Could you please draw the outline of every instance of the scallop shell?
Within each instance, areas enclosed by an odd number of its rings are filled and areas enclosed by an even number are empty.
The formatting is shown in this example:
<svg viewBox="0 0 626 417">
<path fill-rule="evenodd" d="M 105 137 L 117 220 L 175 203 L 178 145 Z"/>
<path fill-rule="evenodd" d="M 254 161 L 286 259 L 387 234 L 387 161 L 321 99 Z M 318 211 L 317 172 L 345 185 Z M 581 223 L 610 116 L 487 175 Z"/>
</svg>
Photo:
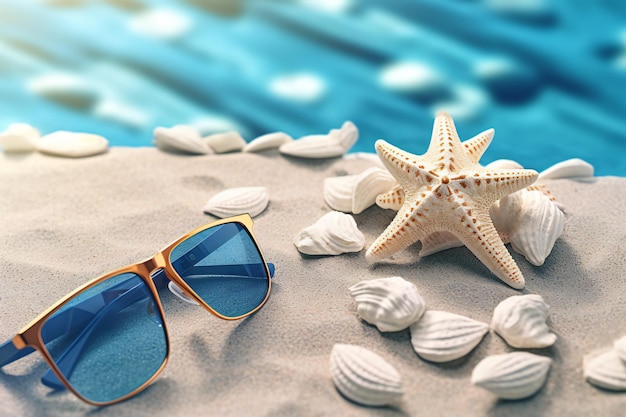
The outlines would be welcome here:
<svg viewBox="0 0 626 417">
<path fill-rule="evenodd" d="M 101 136 L 93 134 L 75 132 L 61 131 L 56 132 L 43 136 L 38 143 L 38 149 L 40 152 L 58 156 L 78 158 L 95 155 L 107 152 L 108 148 L 108 140 Z"/>
<path fill-rule="evenodd" d="M 626 362 L 621 359 L 619 354 L 615 349 L 607 350 L 607 351 L 592 353 L 584 357 L 583 362 L 584 377 L 589 383 L 598 387 L 615 391 L 626 391 Z"/>
<path fill-rule="evenodd" d="M 0 146 L 5 153 L 22 153 L 35 151 L 37 147 L 37 143 L 40 137 L 39 131 L 28 124 L 16 123 L 8 126 L 8 127 L 4 132 L 0 133 Z"/>
<path fill-rule="evenodd" d="M 541 266 L 551 251 L 556 241 L 561 235 L 564 229 L 565 216 L 556 203 L 541 189 L 535 187 L 518 191 L 503 198 L 494 204 L 490 210 L 491 217 L 497 230 L 505 235 L 505 240 L 509 240 L 514 250 L 523 255 L 532 265 Z"/>
<path fill-rule="evenodd" d="M 222 218 L 230 217 L 244 213 L 248 213 L 251 217 L 255 217 L 265 210 L 269 202 L 269 196 L 266 187 L 239 187 L 225 190 L 215 195 L 208 201 L 203 210 L 206 213 Z"/>
<path fill-rule="evenodd" d="M 282 144 L 293 141 L 292 137 L 283 132 L 275 132 L 273 133 L 269 133 L 258 137 L 254 139 L 245 146 L 242 150 L 244 152 L 256 152 L 263 151 L 271 149 L 279 148 Z"/>
<path fill-rule="evenodd" d="M 294 243 L 300 253 L 311 255 L 337 255 L 350 252 L 358 252 L 364 248 L 365 236 L 358 229 L 354 218 L 350 215 L 342 213 L 336 211 L 332 211 L 321 217 L 317 222 L 301 231 L 294 239 Z"/>
<path fill-rule="evenodd" d="M 576 178 L 584 178 L 593 177 L 594 173 L 594 168 L 591 164 L 581 159 L 575 158 L 560 162 L 539 173 L 538 180 L 549 179 Z"/>
<path fill-rule="evenodd" d="M 170 128 L 158 127 L 154 129 L 154 142 L 157 147 L 163 150 L 170 151 L 180 151 L 193 154 L 212 154 L 213 150 L 203 141 L 197 129 L 191 126 L 185 125 L 176 125 Z"/>
<path fill-rule="evenodd" d="M 218 154 L 242 150 L 246 144 L 246 142 L 239 132 L 235 131 L 230 131 L 228 132 L 211 134 L 203 139 L 203 140 L 214 152 Z"/>
<path fill-rule="evenodd" d="M 363 281 L 349 288 L 350 294 L 357 304 L 357 312 L 363 320 L 375 326 L 382 332 L 393 332 L 403 330 L 420 319 L 426 308 L 425 302 L 414 285 L 400 277 L 390 277 Z"/>
<path fill-rule="evenodd" d="M 511 353 L 488 356 L 478 363 L 472 372 L 471 383 L 486 389 L 503 399 L 520 399 L 529 397 L 538 391 L 544 384 L 552 362 L 550 358 L 526 352 L 511 352 Z"/>
<path fill-rule="evenodd" d="M 549 307 L 540 295 L 534 294 L 512 296 L 499 303 L 494 310 L 491 326 L 510 346 L 517 348 L 541 348 L 548 347 L 554 344 L 557 338 L 555 334 L 551 333 L 546 323 Z"/>
<path fill-rule="evenodd" d="M 402 378 L 395 368 L 376 353 L 362 347 L 346 344 L 334 344 L 330 358 L 330 370 L 333 381 L 339 392 L 349 399 L 360 404 L 372 406 L 381 406 L 393 404 L 399 401 L 403 394 Z"/>
<path fill-rule="evenodd" d="M 282 144 L 279 148 L 281 153 L 292 156 L 315 159 L 337 157 L 341 156 L 347 152 L 354 144 L 358 138 L 358 130 L 352 122 L 348 121 L 343 124 L 342 129 L 333 129 L 326 135 L 316 135 L 306 136 L 299 139 Z"/>
<path fill-rule="evenodd" d="M 618 355 L 621 359 L 623 361 L 626 363 L 626 336 L 625 336 L 614 342 L 614 349 Z"/>
<path fill-rule="evenodd" d="M 459 315 L 443 311 L 433 311 L 429 310 L 424 313 L 420 320 L 410 326 L 411 336 L 411 342 L 415 351 L 420 357 L 433 362 L 448 362 L 463 357 L 478 345 L 490 328 L 487 324 Z"/>
</svg>

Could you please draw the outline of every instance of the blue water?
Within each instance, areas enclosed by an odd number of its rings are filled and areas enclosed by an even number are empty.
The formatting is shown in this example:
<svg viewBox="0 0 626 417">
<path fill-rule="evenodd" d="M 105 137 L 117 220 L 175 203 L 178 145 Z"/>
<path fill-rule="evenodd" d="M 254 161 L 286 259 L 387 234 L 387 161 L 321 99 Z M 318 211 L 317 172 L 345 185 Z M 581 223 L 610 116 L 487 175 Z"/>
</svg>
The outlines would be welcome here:
<svg viewBox="0 0 626 417">
<path fill-rule="evenodd" d="M 626 2 L 619 0 L 554 1 L 534 0 L 325 0 L 293 1 L 261 0 L 240 1 L 226 0 L 1 0 L 0 5 L 0 130 L 13 122 L 29 122 L 44 133 L 60 129 L 94 132 L 107 137 L 112 145 L 151 146 L 153 127 L 195 122 L 205 133 L 236 128 L 249 140 L 263 133 L 282 130 L 295 137 L 324 132 L 351 119 L 360 129 L 360 139 L 352 150 L 372 152 L 374 140 L 381 138 L 419 155 L 427 150 L 434 111 L 446 108 L 454 117 L 462 140 L 493 126 L 496 136 L 481 163 L 500 158 L 515 159 L 525 166 L 540 170 L 564 159 L 579 157 L 595 165 L 597 175 L 626 175 Z M 73 77 L 74 86 L 49 88 L 42 93 L 41 79 L 60 72 Z M 171 10 L 178 20 L 142 25 L 142 18 L 159 9 Z M 390 77 L 388 69 L 403 62 L 419 74 L 403 88 L 408 76 Z"/>
</svg>

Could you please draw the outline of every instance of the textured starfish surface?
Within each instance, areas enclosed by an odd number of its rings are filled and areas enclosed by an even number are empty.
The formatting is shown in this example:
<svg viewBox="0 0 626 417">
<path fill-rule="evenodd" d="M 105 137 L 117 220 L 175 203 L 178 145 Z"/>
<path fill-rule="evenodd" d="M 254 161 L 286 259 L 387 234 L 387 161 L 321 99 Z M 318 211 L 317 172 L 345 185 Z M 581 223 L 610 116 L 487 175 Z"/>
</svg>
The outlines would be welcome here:
<svg viewBox="0 0 626 417">
<path fill-rule="evenodd" d="M 430 145 L 426 153 L 420 156 L 409 153 L 393 146 L 383 140 L 378 140 L 375 145 L 377 153 L 385 166 L 398 182 L 402 193 L 390 192 L 388 198 L 402 198 L 402 204 L 392 222 L 370 247 L 366 254 L 367 261 L 377 261 L 392 255 L 418 241 L 426 242 L 437 237 L 437 233 L 447 232 L 455 236 L 484 264 L 499 278 L 513 288 L 522 289 L 525 284 L 523 276 L 498 234 L 489 215 L 489 209 L 494 202 L 507 195 L 529 186 L 536 180 L 538 175 L 536 171 L 523 169 L 488 169 L 477 163 L 493 139 L 493 129 L 488 130 L 465 142 L 460 141 L 452 119 L 447 113 L 439 112 L 436 116 Z"/>
</svg>

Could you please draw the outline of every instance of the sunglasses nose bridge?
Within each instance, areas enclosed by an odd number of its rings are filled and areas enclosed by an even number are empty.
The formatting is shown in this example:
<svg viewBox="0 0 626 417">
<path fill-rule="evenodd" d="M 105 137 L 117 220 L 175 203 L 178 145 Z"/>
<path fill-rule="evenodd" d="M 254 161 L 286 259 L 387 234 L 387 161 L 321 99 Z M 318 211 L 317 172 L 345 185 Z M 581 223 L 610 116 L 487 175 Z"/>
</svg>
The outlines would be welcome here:
<svg viewBox="0 0 626 417">
<path fill-rule="evenodd" d="M 146 269 L 147 273 L 150 275 L 159 269 L 165 269 L 166 265 L 167 265 L 165 257 L 162 253 L 158 253 L 153 257 L 143 262 L 141 266 Z"/>
</svg>

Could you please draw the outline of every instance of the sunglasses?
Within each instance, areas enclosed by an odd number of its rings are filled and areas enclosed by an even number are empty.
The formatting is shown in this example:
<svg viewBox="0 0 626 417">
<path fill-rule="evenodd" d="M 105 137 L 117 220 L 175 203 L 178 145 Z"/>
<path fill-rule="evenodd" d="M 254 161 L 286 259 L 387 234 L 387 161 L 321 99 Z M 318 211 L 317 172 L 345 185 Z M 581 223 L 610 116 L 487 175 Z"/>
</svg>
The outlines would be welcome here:
<svg viewBox="0 0 626 417">
<path fill-rule="evenodd" d="M 169 339 L 158 291 L 168 287 L 173 293 L 187 301 L 201 306 L 222 319 L 235 320 L 251 315 L 261 308 L 269 297 L 275 265 L 266 263 L 252 231 L 253 221 L 249 215 L 245 214 L 207 224 L 185 235 L 146 261 L 121 268 L 88 282 L 56 303 L 19 332 L 14 338 L 0 345 L 0 368 L 37 350 L 44 358 L 50 368 L 42 378 L 42 383 L 55 389 L 67 389 L 87 403 L 100 406 L 120 402 L 139 393 L 151 383 L 166 365 L 169 353 Z"/>
</svg>

